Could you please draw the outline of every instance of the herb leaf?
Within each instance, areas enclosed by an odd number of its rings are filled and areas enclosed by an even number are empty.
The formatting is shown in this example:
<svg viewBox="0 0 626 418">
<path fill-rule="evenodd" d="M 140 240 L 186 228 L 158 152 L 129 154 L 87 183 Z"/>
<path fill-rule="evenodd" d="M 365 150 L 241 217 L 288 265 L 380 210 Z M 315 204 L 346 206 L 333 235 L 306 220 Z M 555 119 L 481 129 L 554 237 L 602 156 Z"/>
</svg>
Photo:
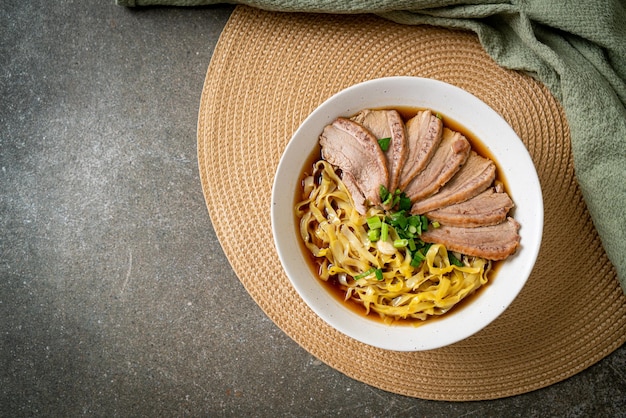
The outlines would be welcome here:
<svg viewBox="0 0 626 418">
<path fill-rule="evenodd" d="M 384 138 L 378 139 L 378 143 L 382 151 L 386 152 L 389 148 L 391 139 L 391 137 L 386 137 L 388 138 Z"/>
</svg>

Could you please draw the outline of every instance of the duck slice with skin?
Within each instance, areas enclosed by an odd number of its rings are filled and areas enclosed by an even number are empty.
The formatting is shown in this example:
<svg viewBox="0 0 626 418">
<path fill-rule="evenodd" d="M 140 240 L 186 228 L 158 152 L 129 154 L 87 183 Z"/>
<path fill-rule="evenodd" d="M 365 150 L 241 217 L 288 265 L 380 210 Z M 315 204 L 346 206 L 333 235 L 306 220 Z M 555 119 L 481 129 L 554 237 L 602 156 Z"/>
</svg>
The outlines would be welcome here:
<svg viewBox="0 0 626 418">
<path fill-rule="evenodd" d="M 428 164 L 408 185 L 404 190 L 405 194 L 413 203 L 417 201 L 425 198 L 435 193 L 455 175 L 468 158 L 471 148 L 470 144 L 464 136 L 457 132 L 444 128 L 442 139 L 434 154 Z"/>
<path fill-rule="evenodd" d="M 492 161 L 479 155 L 472 150 L 466 161 L 456 174 L 436 193 L 422 200 L 416 201 L 412 206 L 411 213 L 417 214 L 421 214 L 470 199 L 484 191 L 493 183 L 496 173 L 496 166 Z"/>
<path fill-rule="evenodd" d="M 502 260 L 515 253 L 519 245 L 520 239 L 518 232 L 521 225 L 510 216 L 507 220 L 496 225 L 471 228 L 448 226 L 443 225 L 438 228 L 430 228 L 422 233 L 420 237 L 424 242 L 441 244 L 445 246 L 448 251 L 453 251 L 472 256 L 482 257 L 491 260 Z"/>
<path fill-rule="evenodd" d="M 348 119 L 340 117 L 324 128 L 319 140 L 322 158 L 336 167 L 341 169 L 345 178 L 346 174 L 352 177 L 349 182 L 356 187 L 370 204 L 381 205 L 380 194 L 380 186 L 382 185 L 388 188 L 388 182 L 389 176 L 385 157 L 374 135 L 361 125 Z"/>
<path fill-rule="evenodd" d="M 343 171 L 342 174 L 342 181 L 350 195 L 354 204 L 354 208 L 361 214 L 363 215 L 367 213 L 366 199 L 356 182 L 354 178 L 351 173 Z"/>
<path fill-rule="evenodd" d="M 399 182 L 399 187 L 402 191 L 418 173 L 422 171 L 429 162 L 440 143 L 442 138 L 443 127 L 442 120 L 438 118 L 429 110 L 419 111 L 414 117 L 413 117 L 406 122 L 407 157 L 400 174 Z"/>
<path fill-rule="evenodd" d="M 367 109 L 360 112 L 350 119 L 360 124 L 374 135 L 378 140 L 386 138 L 390 138 L 389 146 L 384 152 L 387 162 L 387 166 L 389 174 L 389 191 L 395 191 L 398 186 L 398 180 L 400 176 L 400 172 L 405 162 L 407 155 L 407 151 L 405 130 L 405 126 L 401 116 L 396 110 L 375 110 Z"/>
<path fill-rule="evenodd" d="M 476 227 L 494 225 L 503 222 L 506 218 L 509 211 L 514 205 L 510 197 L 506 192 L 499 191 L 492 186 L 485 191 L 466 201 L 448 206 L 432 211 L 426 213 L 426 216 L 432 221 L 436 221 L 443 225 L 462 227 Z"/>
</svg>

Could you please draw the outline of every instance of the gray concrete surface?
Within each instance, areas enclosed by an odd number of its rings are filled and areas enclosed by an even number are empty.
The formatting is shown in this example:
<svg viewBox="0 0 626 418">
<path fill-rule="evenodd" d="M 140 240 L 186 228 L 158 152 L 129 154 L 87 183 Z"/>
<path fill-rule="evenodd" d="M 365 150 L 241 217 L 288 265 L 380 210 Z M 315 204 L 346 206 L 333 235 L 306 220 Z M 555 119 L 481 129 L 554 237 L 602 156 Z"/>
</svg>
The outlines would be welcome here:
<svg viewBox="0 0 626 418">
<path fill-rule="evenodd" d="M 626 414 L 626 351 L 624 347 L 578 375 L 544 389 L 505 399 L 466 403 L 425 401 L 387 393 L 352 380 L 317 360 L 278 329 L 253 302 L 229 266 L 212 229 L 201 191 L 196 158 L 196 119 L 204 77 L 214 47 L 233 7 L 227 5 L 193 9 L 161 8 L 130 10 L 116 6 L 113 0 L 3 1 L 0 10 L 0 401 L 0 417 L 39 416 L 379 416 L 478 417 L 489 416 L 523 416 L 612 417 Z"/>
</svg>

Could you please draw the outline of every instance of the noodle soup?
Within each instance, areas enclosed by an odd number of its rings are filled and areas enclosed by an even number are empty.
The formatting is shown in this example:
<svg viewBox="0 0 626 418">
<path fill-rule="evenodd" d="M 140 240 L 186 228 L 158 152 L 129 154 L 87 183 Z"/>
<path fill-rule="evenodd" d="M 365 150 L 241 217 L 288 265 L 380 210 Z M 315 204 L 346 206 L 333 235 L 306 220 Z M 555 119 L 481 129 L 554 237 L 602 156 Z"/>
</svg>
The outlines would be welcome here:
<svg viewBox="0 0 626 418">
<path fill-rule="evenodd" d="M 301 124 L 288 142 L 278 165 L 272 188 L 271 214 L 272 230 L 276 250 L 285 275 L 293 289 L 311 311 L 299 309 L 299 300 L 288 299 L 294 304 L 293 312 L 307 322 L 313 321 L 312 313 L 333 329 L 357 341 L 382 349 L 398 351 L 418 351 L 439 348 L 462 340 L 481 330 L 504 312 L 522 289 L 532 270 L 540 248 L 543 225 L 543 209 L 540 184 L 530 156 L 523 143 L 503 118 L 486 104 L 462 89 L 436 80 L 416 77 L 387 77 L 356 84 L 338 92 L 318 106 Z M 515 202 L 514 218 L 523 227 L 518 231 L 523 245 L 512 247 L 516 252 L 504 261 L 492 261 L 486 284 L 441 315 L 428 315 L 428 319 L 399 319 L 386 314 L 384 319 L 370 307 L 370 314 L 364 315 L 366 308 L 345 301 L 346 291 L 332 285 L 331 277 L 343 274 L 347 284 L 360 274 L 369 273 L 357 280 L 378 281 L 379 267 L 385 281 L 390 274 L 383 270 L 384 265 L 358 265 L 362 258 L 357 256 L 351 273 L 335 272 L 324 282 L 318 273 L 320 258 L 313 255 L 302 235 L 299 218 L 295 213 L 295 205 L 309 196 L 312 189 L 302 198 L 302 179 L 313 173 L 313 162 L 323 156 L 332 159 L 328 139 L 320 143 L 320 133 L 340 118 L 348 119 L 361 109 L 392 109 L 416 111 L 432 109 L 443 114 L 448 130 L 459 130 L 472 142 L 469 160 L 493 159 L 498 162 L 496 180 L 506 180 L 506 191 Z M 390 200 L 384 199 L 375 187 L 362 188 L 367 192 L 358 197 L 353 220 L 362 230 L 352 229 L 352 235 L 372 234 L 370 241 L 380 240 L 384 222 L 393 248 L 395 237 L 386 218 L 401 208 L 394 207 L 396 198 L 401 199 L 393 187 L 395 181 L 406 195 L 422 189 L 405 190 L 402 185 L 404 176 L 381 179 L 379 184 L 387 184 Z M 486 245 L 492 227 L 481 227 L 469 232 L 470 240 L 456 239 L 445 243 L 447 253 L 481 252 L 497 259 L 510 253 L 511 247 L 499 252 Z M 428 229 L 421 234 L 422 241 L 435 244 L 445 231 L 458 232 L 461 227 L 445 225 L 444 221 L 453 222 L 458 213 L 433 208 L 427 196 L 415 199 L 417 215 L 436 213 L 441 220 L 441 228 L 430 227 L 435 217 L 427 219 Z M 340 161 L 326 159 L 336 167 L 328 172 L 337 176 L 352 193 L 362 180 Z M 368 146 L 367 161 L 382 160 L 374 147 Z M 338 128 L 348 128 L 352 135 L 358 131 L 350 122 L 340 121 Z M 385 175 L 384 170 L 368 167 L 367 175 Z M 473 141 L 469 132 L 474 133 L 484 145 L 485 153 Z M 496 232 L 516 224 L 507 220 L 495 228 Z M 376 216 L 381 223 L 370 227 L 367 219 Z M 459 137 L 447 132 L 446 140 L 458 143 Z M 407 261 L 413 254 L 407 239 L 408 250 L 403 250 Z M 405 283 L 414 275 L 406 268 L 406 277 L 400 276 Z M 318 176 L 310 176 L 314 183 L 320 178 L 323 170 L 320 166 Z M 468 132 L 451 124 L 452 120 L 459 122 Z M 389 324 L 417 324 L 421 326 L 390 326 Z M 316 231 L 315 226 L 306 226 L 304 231 Z M 344 183 L 346 173 L 352 174 L 353 178 Z M 333 213 L 341 206 L 330 203 Z M 377 206 L 382 213 L 371 213 Z M 393 149 L 394 141 L 389 141 L 389 148 Z M 414 216 L 408 210 L 406 218 Z M 318 242 L 318 250 L 325 246 Z"/>
<path fill-rule="evenodd" d="M 388 324 L 409 323 L 415 325 L 440 316 L 467 303 L 477 291 L 492 281 L 498 261 L 447 250 L 441 243 L 426 243 L 420 239 L 422 231 L 440 227 L 437 221 L 428 220 L 428 214 L 411 214 L 407 206 L 395 205 L 387 209 L 372 205 L 363 213 L 357 212 L 350 192 L 342 181 L 343 170 L 324 160 L 319 144 L 308 159 L 296 192 L 295 213 L 302 248 L 314 273 L 325 285 L 329 292 L 355 311 Z M 444 128 L 460 132 L 471 143 L 471 149 L 487 159 L 494 161 L 485 146 L 459 124 L 442 116 Z M 422 110 L 404 107 L 396 109 L 405 123 Z M 505 184 L 498 169 L 494 183 L 504 190 Z M 403 194 L 395 192 L 400 199 Z"/>
</svg>

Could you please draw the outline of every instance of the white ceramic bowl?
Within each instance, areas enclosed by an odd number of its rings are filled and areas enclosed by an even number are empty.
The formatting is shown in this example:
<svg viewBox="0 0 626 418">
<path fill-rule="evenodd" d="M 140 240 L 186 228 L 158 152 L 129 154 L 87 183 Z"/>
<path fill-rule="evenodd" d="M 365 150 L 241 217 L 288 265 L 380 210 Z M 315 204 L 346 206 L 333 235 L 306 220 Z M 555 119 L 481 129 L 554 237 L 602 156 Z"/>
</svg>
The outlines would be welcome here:
<svg viewBox="0 0 626 418">
<path fill-rule="evenodd" d="M 297 292 L 312 310 L 335 329 L 359 341 L 379 348 L 400 351 L 413 351 L 433 349 L 455 343 L 476 333 L 493 321 L 511 304 L 526 282 L 533 268 L 540 247 L 543 228 L 543 203 L 539 180 L 534 165 L 523 143 L 504 119 L 482 101 L 464 90 L 437 80 L 413 77 L 389 77 L 364 82 L 350 87 L 332 96 L 311 113 L 295 133 L 282 155 L 273 184 L 271 214 L 274 238 L 279 257 L 286 273 Z M 299 244 L 299 236 L 294 218 L 294 196 L 301 172 L 324 127 L 340 116 L 351 116 L 364 108 L 407 107 L 428 108 L 454 120 L 476 136 L 489 150 L 496 160 L 508 186 L 508 190 L 516 206 L 514 216 L 520 224 L 521 245 L 517 252 L 502 263 L 492 282 L 459 311 L 416 327 L 404 325 L 387 325 L 354 312 L 331 294 L 313 274 Z"/>
</svg>

